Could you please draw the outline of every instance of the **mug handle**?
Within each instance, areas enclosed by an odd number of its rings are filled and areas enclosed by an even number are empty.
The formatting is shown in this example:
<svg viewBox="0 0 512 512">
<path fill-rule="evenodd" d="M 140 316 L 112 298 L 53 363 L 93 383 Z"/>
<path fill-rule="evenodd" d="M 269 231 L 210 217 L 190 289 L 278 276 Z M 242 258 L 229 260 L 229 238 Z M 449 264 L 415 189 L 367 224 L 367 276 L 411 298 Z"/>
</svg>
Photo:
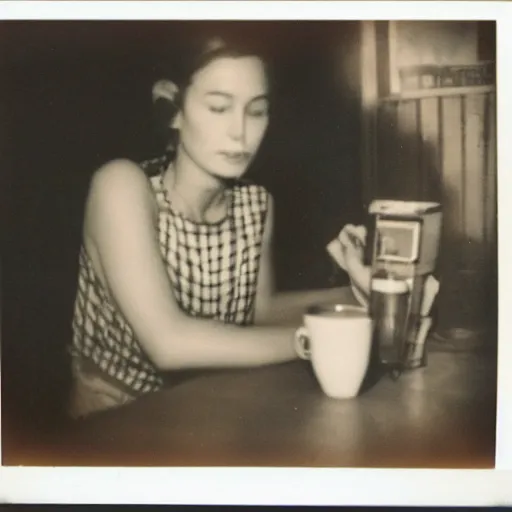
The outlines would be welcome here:
<svg viewBox="0 0 512 512">
<path fill-rule="evenodd" d="M 295 349 L 297 353 L 300 358 L 305 360 L 309 360 L 311 356 L 310 345 L 310 337 L 306 327 L 302 326 L 296 330 L 294 337 L 294 343 Z"/>
</svg>

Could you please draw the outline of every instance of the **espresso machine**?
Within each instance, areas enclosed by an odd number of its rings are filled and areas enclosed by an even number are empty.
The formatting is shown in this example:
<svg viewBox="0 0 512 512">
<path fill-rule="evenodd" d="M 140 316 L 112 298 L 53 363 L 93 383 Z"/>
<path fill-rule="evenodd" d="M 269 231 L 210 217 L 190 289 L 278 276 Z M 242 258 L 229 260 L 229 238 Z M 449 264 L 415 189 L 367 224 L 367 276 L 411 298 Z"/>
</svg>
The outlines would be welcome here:
<svg viewBox="0 0 512 512">
<path fill-rule="evenodd" d="M 442 218 L 441 204 L 434 202 L 427 202 L 388 200 L 375 200 L 369 206 L 367 232 L 364 257 L 366 265 L 371 267 L 372 284 L 375 279 L 389 278 L 405 281 L 409 289 L 407 318 L 404 333 L 403 369 L 412 369 L 426 365 L 426 353 L 424 349 L 424 341 L 432 320 L 428 314 L 437 289 L 432 291 L 432 284 L 438 287 L 438 282 L 432 276 L 436 266 L 440 242 Z"/>
</svg>

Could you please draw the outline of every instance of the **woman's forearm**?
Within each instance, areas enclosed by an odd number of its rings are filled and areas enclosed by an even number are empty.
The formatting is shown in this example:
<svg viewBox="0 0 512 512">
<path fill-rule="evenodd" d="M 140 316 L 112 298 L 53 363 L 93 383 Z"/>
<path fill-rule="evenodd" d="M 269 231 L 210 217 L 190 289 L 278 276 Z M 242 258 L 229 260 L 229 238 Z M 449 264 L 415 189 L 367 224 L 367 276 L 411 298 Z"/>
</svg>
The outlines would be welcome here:
<svg viewBox="0 0 512 512">
<path fill-rule="evenodd" d="M 296 329 L 302 324 L 304 314 L 311 305 L 324 302 L 334 302 L 346 304 L 359 305 L 349 286 L 332 288 L 281 292 L 272 295 L 262 313 L 255 319 L 256 325 L 244 327 L 224 324 L 216 321 L 193 318 L 187 318 L 181 322 L 179 340 L 174 333 L 169 343 L 163 344 L 156 363 L 163 369 L 211 367 L 232 367 L 255 366 L 288 361 L 297 357 L 294 347 L 293 338 Z"/>
<path fill-rule="evenodd" d="M 152 354 L 152 359 L 161 370 L 213 367 L 244 367 L 257 366 L 288 361 L 297 357 L 294 347 L 293 340 L 294 333 L 297 326 L 292 327 L 276 326 L 250 326 L 244 327 L 224 324 L 219 322 L 194 318 L 183 322 L 179 329 L 179 337 L 174 330 L 167 343 L 158 343 L 159 349 Z"/>
<path fill-rule="evenodd" d="M 263 314 L 256 318 L 256 325 L 244 327 L 224 324 L 216 321 L 193 318 L 182 319 L 179 326 L 175 325 L 168 342 L 155 344 L 159 349 L 152 357 L 156 364 L 163 370 L 209 367 L 232 367 L 257 366 L 288 361 L 297 357 L 294 347 L 293 338 L 295 331 L 303 322 L 303 315 L 309 306 L 322 302 L 338 302 L 348 304 L 358 304 L 349 287 L 280 292 L 270 298 Z"/>
</svg>

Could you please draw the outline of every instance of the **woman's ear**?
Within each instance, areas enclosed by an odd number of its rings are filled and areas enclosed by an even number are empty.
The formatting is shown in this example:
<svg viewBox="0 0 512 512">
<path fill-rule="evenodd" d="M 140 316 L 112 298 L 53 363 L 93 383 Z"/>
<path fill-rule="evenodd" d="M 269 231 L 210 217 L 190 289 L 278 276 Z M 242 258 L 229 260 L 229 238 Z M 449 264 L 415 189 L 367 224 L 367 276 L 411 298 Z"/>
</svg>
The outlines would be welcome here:
<svg viewBox="0 0 512 512">
<path fill-rule="evenodd" d="M 175 116 L 173 118 L 170 127 L 176 130 L 181 130 L 182 116 L 181 110 L 178 110 Z"/>
</svg>

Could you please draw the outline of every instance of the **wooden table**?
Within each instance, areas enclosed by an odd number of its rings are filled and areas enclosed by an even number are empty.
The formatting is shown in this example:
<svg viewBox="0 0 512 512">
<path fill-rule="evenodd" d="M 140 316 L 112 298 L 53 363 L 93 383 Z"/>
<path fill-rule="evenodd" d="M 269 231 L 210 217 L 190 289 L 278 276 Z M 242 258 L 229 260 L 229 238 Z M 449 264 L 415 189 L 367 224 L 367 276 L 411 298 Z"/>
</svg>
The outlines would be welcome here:
<svg viewBox="0 0 512 512">
<path fill-rule="evenodd" d="M 461 468 L 488 468 L 494 466 L 496 401 L 496 355 L 442 351 L 430 353 L 427 367 L 405 374 L 396 382 L 385 376 L 376 382 L 368 381 L 358 398 L 350 400 L 334 400 L 323 395 L 307 362 L 300 361 L 261 368 L 179 374 L 171 386 L 122 408 L 105 412 L 77 423 L 61 434 L 44 458 L 51 465 L 226 466 L 390 467 Z"/>
</svg>

